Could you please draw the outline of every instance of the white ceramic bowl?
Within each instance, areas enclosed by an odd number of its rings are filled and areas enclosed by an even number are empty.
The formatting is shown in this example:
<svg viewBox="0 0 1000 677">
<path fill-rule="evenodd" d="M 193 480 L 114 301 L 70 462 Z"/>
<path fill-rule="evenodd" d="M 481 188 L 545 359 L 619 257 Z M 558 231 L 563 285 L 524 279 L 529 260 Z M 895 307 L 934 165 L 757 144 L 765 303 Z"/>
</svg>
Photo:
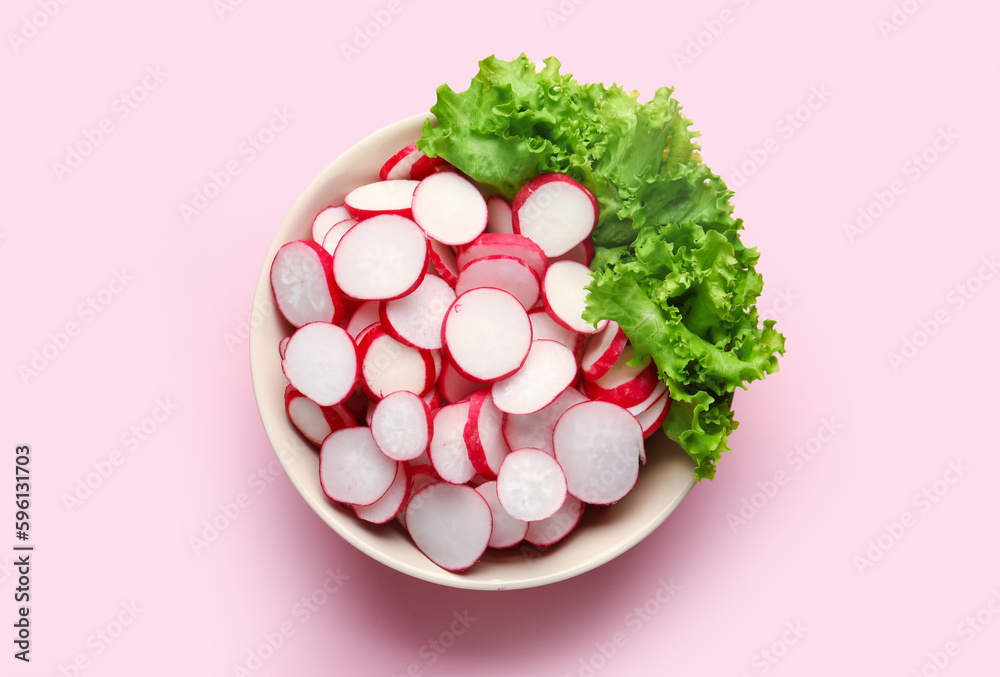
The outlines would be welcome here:
<svg viewBox="0 0 1000 677">
<path fill-rule="evenodd" d="M 445 571 L 428 560 L 413 544 L 395 520 L 385 525 L 371 525 L 355 517 L 353 511 L 329 500 L 321 490 L 318 473 L 318 450 L 304 439 L 287 419 L 283 397 L 287 381 L 281 372 L 278 348 L 279 340 L 293 331 L 276 310 L 269 283 L 269 270 L 278 247 L 290 241 L 310 238 L 312 217 L 325 206 L 339 203 L 352 188 L 376 180 L 382 163 L 396 151 L 419 138 L 426 113 L 397 122 L 379 130 L 342 154 L 306 189 L 283 222 L 269 250 L 257 283 L 250 334 L 251 372 L 256 399 L 265 431 L 289 478 L 313 510 L 345 540 L 373 558 L 411 576 L 453 587 L 473 589 L 511 589 L 538 586 L 570 578 L 599 566 L 634 546 L 664 521 L 693 486 L 693 461 L 660 431 L 647 440 L 648 463 L 640 469 L 637 486 L 619 503 L 609 507 L 588 506 L 580 525 L 561 542 L 547 548 L 517 547 L 504 551 L 488 550 L 480 562 L 461 575 Z"/>
</svg>

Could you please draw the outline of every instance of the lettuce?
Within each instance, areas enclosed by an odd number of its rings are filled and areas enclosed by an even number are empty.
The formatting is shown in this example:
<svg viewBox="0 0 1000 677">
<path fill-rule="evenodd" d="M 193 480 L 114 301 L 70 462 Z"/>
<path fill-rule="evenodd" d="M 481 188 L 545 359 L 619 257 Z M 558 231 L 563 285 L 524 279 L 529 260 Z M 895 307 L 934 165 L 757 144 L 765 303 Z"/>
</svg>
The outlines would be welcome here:
<svg viewBox="0 0 1000 677">
<path fill-rule="evenodd" d="M 523 55 L 510 61 L 487 57 L 467 90 L 457 93 L 445 85 L 439 87 L 433 111 L 438 126 L 426 122 L 417 147 L 428 156 L 441 156 L 490 191 L 511 200 L 522 185 L 541 172 L 562 172 L 585 184 L 597 197 L 601 215 L 592 236 L 596 251 L 584 318 L 594 323 L 604 318 L 617 320 L 635 348 L 635 360 L 651 355 L 673 401 L 663 429 L 696 461 L 695 478 L 712 479 L 721 453 L 729 450 L 728 437 L 738 424 L 732 412 L 733 391 L 778 370 L 777 355 L 784 353 L 784 338 L 769 320 L 761 323 L 754 305 L 764 282 L 755 269 L 759 254 L 739 241 L 742 220 L 732 217 L 731 191 L 702 161 L 691 121 L 684 117 L 671 88 L 660 88 L 647 103 L 638 102 L 638 93 L 602 84 L 582 84 L 559 72 L 560 62 L 551 56 L 540 69 Z"/>
</svg>

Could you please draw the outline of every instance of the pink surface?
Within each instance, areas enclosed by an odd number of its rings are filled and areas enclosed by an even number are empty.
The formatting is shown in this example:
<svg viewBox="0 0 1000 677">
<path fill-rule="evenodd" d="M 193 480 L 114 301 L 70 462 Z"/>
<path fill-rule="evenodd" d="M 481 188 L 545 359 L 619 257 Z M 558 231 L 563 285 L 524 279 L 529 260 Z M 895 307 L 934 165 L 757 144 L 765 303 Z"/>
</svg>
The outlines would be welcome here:
<svg viewBox="0 0 1000 677">
<path fill-rule="evenodd" d="M 6 361 L 2 389 L 2 449 L 8 460 L 0 496 L 0 618 L 4 675 L 817 675 L 983 675 L 1000 662 L 1000 549 L 997 539 L 996 345 L 1000 241 L 993 204 L 998 174 L 996 6 L 980 2 L 629 2 L 507 2 L 496 15 L 467 2 L 285 3 L 227 0 L 150 3 L 10 0 L 0 12 L 3 105 L 0 252 Z M 761 305 L 789 338 L 780 373 L 736 396 L 739 430 L 714 482 L 701 482 L 662 527 L 632 551 L 591 573 L 546 588 L 490 594 L 448 589 L 406 577 L 352 549 L 321 522 L 284 477 L 259 423 L 250 384 L 246 335 L 254 283 L 276 228 L 301 191 L 347 146 L 387 123 L 429 108 L 442 81 L 462 89 L 489 52 L 509 59 L 524 50 L 536 61 L 553 53 L 582 81 L 616 81 L 647 96 L 669 84 L 701 131 L 706 161 L 729 181 L 767 283 Z M 14 446 L 32 447 L 32 661 L 14 660 Z M 88 478 L 96 487 L 72 506 L 65 502 Z M 95 145 L 85 158 L 67 158 L 67 145 Z"/>
</svg>

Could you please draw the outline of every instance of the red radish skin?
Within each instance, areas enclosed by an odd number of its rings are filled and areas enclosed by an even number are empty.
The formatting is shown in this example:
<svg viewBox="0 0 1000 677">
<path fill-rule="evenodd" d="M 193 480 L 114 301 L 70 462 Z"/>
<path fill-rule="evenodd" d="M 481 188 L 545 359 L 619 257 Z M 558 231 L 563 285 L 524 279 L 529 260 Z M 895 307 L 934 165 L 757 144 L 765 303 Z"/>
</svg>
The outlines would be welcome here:
<svg viewBox="0 0 1000 677">
<path fill-rule="evenodd" d="M 667 389 L 667 384 L 660 380 L 650 395 L 644 400 L 638 404 L 629 407 L 625 407 L 628 411 L 637 417 L 658 402 Z"/>
<path fill-rule="evenodd" d="M 488 288 L 472 289 L 459 296 L 447 312 L 442 329 L 442 340 L 445 351 L 456 370 L 467 379 L 484 383 L 499 380 L 511 375 L 519 369 L 527 357 L 532 338 L 531 325 L 524 308 L 515 297 L 503 290 Z"/>
<path fill-rule="evenodd" d="M 321 245 L 329 231 L 334 225 L 346 219 L 350 218 L 350 214 L 344 205 L 328 206 L 322 210 L 314 217 L 311 229 L 312 239 Z"/>
<path fill-rule="evenodd" d="M 445 359 L 442 366 L 442 371 L 438 383 L 438 387 L 442 396 L 447 402 L 452 403 L 468 398 L 473 393 L 482 387 L 482 384 L 467 379 L 458 372 L 449 360 Z"/>
<path fill-rule="evenodd" d="M 514 234 L 512 222 L 512 213 L 510 205 L 502 198 L 498 196 L 493 196 L 487 199 L 488 215 L 488 222 L 486 232 L 490 233 L 509 234 Z"/>
<path fill-rule="evenodd" d="M 383 328 L 398 340 L 412 347 L 425 350 L 438 350 L 442 348 L 442 327 L 445 315 L 456 298 L 456 291 L 441 278 L 433 276 L 425 276 L 422 282 L 413 292 L 401 298 L 383 302 L 379 308 L 379 316 Z"/>
<path fill-rule="evenodd" d="M 598 220 L 598 204 L 592 193 L 584 186 L 565 174 L 548 173 L 534 177 L 519 190 L 512 203 L 512 224 L 514 232 L 527 237 L 537 243 L 548 257 L 556 257 L 564 254 L 589 237 Z"/>
<path fill-rule="evenodd" d="M 422 398 L 429 408 L 432 413 L 443 405 L 443 401 L 439 389 L 435 386 Z"/>
<path fill-rule="evenodd" d="M 522 260 L 511 256 L 497 255 L 489 255 L 469 262 L 461 269 L 455 288 L 456 294 L 461 294 L 471 289 L 489 287 L 502 289 L 515 296 L 526 310 L 531 309 L 540 298 L 540 281 L 537 274 Z"/>
<path fill-rule="evenodd" d="M 518 449 L 528 447 L 539 448 L 553 455 L 552 436 L 556 422 L 566 410 L 577 404 L 588 401 L 588 398 L 573 387 L 569 387 L 553 402 L 546 407 L 534 413 L 522 415 L 505 414 L 502 425 L 504 438 L 510 449 Z"/>
<path fill-rule="evenodd" d="M 389 300 L 407 295 L 418 287 L 426 274 L 429 244 L 418 226 L 411 220 L 396 215 L 381 215 L 362 221 L 346 232 L 337 247 L 333 262 L 333 279 L 343 293 L 360 300 Z"/>
<path fill-rule="evenodd" d="M 503 413 L 495 406 L 488 388 L 484 388 L 473 394 L 469 400 L 469 410 L 464 429 L 464 438 L 469 458 L 475 470 L 487 480 L 494 480 L 504 459 L 510 452 L 502 433 Z"/>
<path fill-rule="evenodd" d="M 550 546 L 566 537 L 579 523 L 584 511 L 585 504 L 571 495 L 567 495 L 565 502 L 555 514 L 543 520 L 530 522 L 525 536 L 525 540 L 535 546 L 544 547 Z"/>
<path fill-rule="evenodd" d="M 465 401 L 444 407 L 435 412 L 432 425 L 433 431 L 428 454 L 435 471 L 444 481 L 455 484 L 464 484 L 470 481 L 477 472 L 469 458 L 469 451 L 466 444 L 465 427 L 469 414 L 469 402 Z"/>
<path fill-rule="evenodd" d="M 397 516 L 402 509 L 408 496 L 411 483 L 408 463 L 398 463 L 396 475 L 391 485 L 384 495 L 369 506 L 362 506 L 352 505 L 355 514 L 361 519 L 374 524 L 385 524 Z"/>
<path fill-rule="evenodd" d="M 382 167 L 379 172 L 379 178 L 383 181 L 401 179 L 411 179 L 410 170 L 413 165 L 423 154 L 418 151 L 415 143 L 403 148 L 393 155 Z"/>
<path fill-rule="evenodd" d="M 352 415 L 341 405 L 329 407 L 322 407 L 306 397 L 289 384 L 285 392 L 285 403 L 286 413 L 294 426 L 314 445 L 320 446 L 325 438 L 333 431 L 356 425 Z"/>
<path fill-rule="evenodd" d="M 283 361 L 285 355 L 287 344 L 291 337 L 283 337 L 279 342 L 279 356 Z"/>
<path fill-rule="evenodd" d="M 476 491 L 481 494 L 490 506 L 493 522 L 493 527 L 488 546 L 497 549 L 504 549 L 512 547 L 522 542 L 530 525 L 526 522 L 512 517 L 500 503 L 496 489 L 497 481 L 485 481 L 476 487 Z"/>
<path fill-rule="evenodd" d="M 314 322 L 299 328 L 290 338 L 281 364 L 284 375 L 298 391 L 321 406 L 332 406 L 342 403 L 350 396 L 358 382 L 360 369 L 357 348 L 345 330 L 333 324 Z"/>
<path fill-rule="evenodd" d="M 346 219 L 337 223 L 331 228 L 322 241 L 323 248 L 332 256 L 335 252 L 336 247 L 348 230 L 358 223 L 355 219 Z"/>
<path fill-rule="evenodd" d="M 333 432 L 325 440 L 320 451 L 319 469 L 321 485 L 325 494 L 332 500 L 361 506 L 373 504 L 387 492 L 396 477 L 399 463 L 388 458 L 378 450 L 368 427 L 352 427 Z"/>
<path fill-rule="evenodd" d="M 568 260 L 580 263 L 589 267 L 593 259 L 595 251 L 591 240 L 588 238 L 564 254 L 553 259 L 553 261 Z"/>
<path fill-rule="evenodd" d="M 608 372 L 618 359 L 628 343 L 627 337 L 616 321 L 609 321 L 605 328 L 591 337 L 584 352 L 581 364 L 581 368 L 584 378 L 590 381 L 595 381 L 603 376 Z"/>
<path fill-rule="evenodd" d="M 487 501 L 474 489 L 468 486 L 443 483 L 429 484 L 414 496 L 406 510 L 406 524 L 414 543 L 423 554 L 440 567 L 453 572 L 464 571 L 477 562 L 486 550 L 492 530 L 492 515 Z"/>
<path fill-rule="evenodd" d="M 388 395 L 375 405 L 370 425 L 373 437 L 380 451 L 392 460 L 407 461 L 418 458 L 427 451 L 432 435 L 432 413 L 426 402 L 415 394 L 405 391 L 398 391 Z"/>
<path fill-rule="evenodd" d="M 430 464 L 429 458 L 424 466 L 416 464 L 410 465 L 410 485 L 408 493 L 401 510 L 397 515 L 397 519 L 405 530 L 406 526 L 405 516 L 407 506 L 415 495 L 422 489 L 430 484 L 442 481 Z"/>
<path fill-rule="evenodd" d="M 554 457 L 539 449 L 525 448 L 511 452 L 504 460 L 499 470 L 497 480 L 497 493 L 501 504 L 513 518 L 525 521 L 541 520 L 552 516 L 561 507 L 567 496 L 567 481 L 561 467 Z"/>
<path fill-rule="evenodd" d="M 584 320 L 582 316 L 586 307 L 587 287 L 592 280 L 591 270 L 582 264 L 571 261 L 559 261 L 551 264 L 546 271 L 542 286 L 542 295 L 545 309 L 556 322 L 568 329 L 585 334 L 596 334 L 607 325 L 608 320 L 602 320 L 595 326 Z"/>
<path fill-rule="evenodd" d="M 301 240 L 284 244 L 275 255 L 270 271 L 272 293 L 279 311 L 285 319 L 295 327 L 300 327 L 310 322 L 326 322 L 338 324 L 344 316 L 344 301 L 332 275 L 333 260 L 329 253 L 314 241 Z"/>
<path fill-rule="evenodd" d="M 440 157 L 430 157 L 426 156 L 421 153 L 410 169 L 409 174 L 409 179 L 421 180 L 433 173 L 441 171 L 447 171 L 452 166 Z"/>
<path fill-rule="evenodd" d="M 378 215 L 391 214 L 408 218 L 412 218 L 412 204 L 413 194 L 418 182 L 410 180 L 391 180 L 377 182 L 361 186 L 348 193 L 344 200 L 344 205 L 350 216 L 359 222 Z"/>
<path fill-rule="evenodd" d="M 361 337 L 358 344 L 358 352 L 360 364 L 360 385 L 365 395 L 372 400 L 379 400 L 396 391 L 407 391 L 420 396 L 425 394 L 434 386 L 435 370 L 433 358 L 429 351 L 422 351 L 401 344 L 385 332 L 380 326 L 376 325 L 365 332 Z"/>
<path fill-rule="evenodd" d="M 430 249 L 429 253 L 431 262 L 440 277 L 452 287 L 457 283 L 459 271 L 454 250 L 449 246 L 436 241 L 429 237 Z"/>
<path fill-rule="evenodd" d="M 512 256 L 520 259 L 527 263 L 542 280 L 548 264 L 546 256 L 539 246 L 526 237 L 514 234 L 485 233 L 465 246 L 461 247 L 457 253 L 457 263 L 459 270 L 473 260 L 487 256 L 494 255 Z"/>
<path fill-rule="evenodd" d="M 593 382 L 583 380 L 583 391 L 590 399 L 606 401 L 624 407 L 631 407 L 639 404 L 648 398 L 660 383 L 656 366 L 647 355 L 642 365 L 634 366 L 627 364 L 632 360 L 633 354 L 632 345 L 628 344 L 614 364 L 605 375 Z"/>
<path fill-rule="evenodd" d="M 572 352 L 563 344 L 550 340 L 533 340 L 527 358 L 522 366 L 515 374 L 492 385 L 492 398 L 498 409 L 508 414 L 528 414 L 536 412 L 551 404 L 561 393 L 567 389 L 577 376 L 577 364 Z"/>
<path fill-rule="evenodd" d="M 471 242 L 484 232 L 487 224 L 487 203 L 473 183 L 456 172 L 436 172 L 421 180 L 413 193 L 412 202 L 413 219 L 432 239 L 447 245 L 459 245 Z"/>
<path fill-rule="evenodd" d="M 655 433 L 663 424 L 669 412 L 672 401 L 668 393 L 664 392 L 658 400 L 646 410 L 635 416 L 643 429 L 643 436 L 646 440 Z M 643 453 L 642 458 L 643 463 L 645 463 L 645 453 Z"/>
</svg>

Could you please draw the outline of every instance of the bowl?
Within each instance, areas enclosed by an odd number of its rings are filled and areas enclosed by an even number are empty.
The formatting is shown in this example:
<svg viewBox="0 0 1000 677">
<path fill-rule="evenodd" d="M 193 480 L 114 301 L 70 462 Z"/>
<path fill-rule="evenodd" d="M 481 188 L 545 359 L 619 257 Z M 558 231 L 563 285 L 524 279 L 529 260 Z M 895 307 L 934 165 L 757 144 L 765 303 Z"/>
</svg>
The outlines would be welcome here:
<svg viewBox="0 0 1000 677">
<path fill-rule="evenodd" d="M 290 241 L 310 238 L 313 215 L 328 205 L 339 204 L 352 188 L 377 180 L 381 164 L 399 149 L 419 139 L 423 122 L 431 116 L 427 112 L 397 122 L 375 132 L 342 154 L 305 190 L 282 223 L 266 257 L 255 291 L 249 341 L 252 382 L 263 427 L 288 477 L 310 507 L 343 539 L 374 559 L 405 574 L 434 583 L 458 588 L 500 590 L 541 586 L 580 575 L 624 553 L 658 527 L 677 506 L 694 484 L 692 460 L 660 431 L 646 440 L 648 463 L 640 469 L 637 486 L 621 501 L 611 506 L 587 506 L 580 524 L 562 542 L 544 548 L 526 544 L 502 551 L 488 549 L 481 560 L 463 574 L 444 571 L 424 556 L 415 546 L 395 519 L 386 525 L 372 525 L 357 518 L 353 511 L 328 499 L 320 487 L 318 467 L 319 452 L 291 424 L 284 409 L 284 392 L 287 382 L 281 370 L 278 343 L 294 329 L 278 313 L 270 290 L 269 269 L 279 247 Z"/>
</svg>

